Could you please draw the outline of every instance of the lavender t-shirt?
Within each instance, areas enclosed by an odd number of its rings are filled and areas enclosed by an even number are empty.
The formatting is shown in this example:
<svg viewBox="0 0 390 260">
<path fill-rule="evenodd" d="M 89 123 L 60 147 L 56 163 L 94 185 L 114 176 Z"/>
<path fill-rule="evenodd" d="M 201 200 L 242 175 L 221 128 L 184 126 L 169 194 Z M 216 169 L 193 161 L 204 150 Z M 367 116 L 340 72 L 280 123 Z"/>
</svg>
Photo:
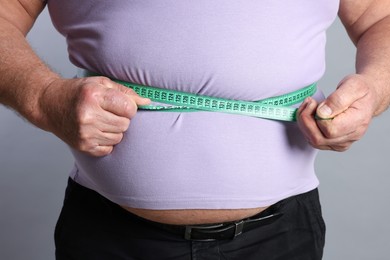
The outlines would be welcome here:
<svg viewBox="0 0 390 260">
<path fill-rule="evenodd" d="M 262 0 L 114 0 L 48 0 L 49 10 L 56 29 L 66 37 L 70 59 L 76 66 L 108 76 L 136 83 L 218 97 L 243 100 L 257 100 L 293 91 L 319 80 L 325 71 L 325 32 L 335 18 L 340 0 Z M 204 112 L 181 113 L 173 112 L 153 112 L 139 111 L 133 120 L 121 143 L 116 146 L 109 156 L 95 158 L 73 150 L 75 167 L 70 176 L 79 183 L 94 190 L 116 203 L 132 207 L 154 209 L 228 209 L 267 206 L 287 197 L 311 190 L 319 185 L 314 170 L 315 150 L 305 140 L 296 124 L 222 113 Z M 321 93 L 317 93 L 316 98 L 321 99 Z"/>
</svg>

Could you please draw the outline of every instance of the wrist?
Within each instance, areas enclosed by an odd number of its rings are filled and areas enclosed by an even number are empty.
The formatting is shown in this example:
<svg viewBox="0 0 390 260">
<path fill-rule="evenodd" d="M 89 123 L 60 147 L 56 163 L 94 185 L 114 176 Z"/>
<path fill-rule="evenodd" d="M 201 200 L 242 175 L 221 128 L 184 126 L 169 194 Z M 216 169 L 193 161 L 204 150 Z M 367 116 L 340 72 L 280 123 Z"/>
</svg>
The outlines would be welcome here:
<svg viewBox="0 0 390 260">
<path fill-rule="evenodd" d="M 19 79 L 16 89 L 19 89 L 18 93 L 16 93 L 16 104 L 14 108 L 16 110 L 24 117 L 33 124 L 38 127 L 44 130 L 48 130 L 47 125 L 47 120 L 46 109 L 41 105 L 41 101 L 47 90 L 52 83 L 53 82 L 61 78 L 59 75 L 47 69 L 40 71 L 36 70 L 30 73 L 26 72 L 24 76 Z"/>
<path fill-rule="evenodd" d="M 53 122 L 51 114 L 55 112 L 60 105 L 62 101 L 57 98 L 59 97 L 58 92 L 62 89 L 58 86 L 61 86 L 65 80 L 57 75 L 53 75 L 45 78 L 41 84 L 41 87 L 37 93 L 35 100 L 34 108 L 31 112 L 31 122 L 38 127 L 46 131 L 53 132 Z"/>
<path fill-rule="evenodd" d="M 374 76 L 368 73 L 362 73 L 359 75 L 363 76 L 364 81 L 369 91 L 368 95 L 369 95 L 372 100 L 373 117 L 377 116 L 386 110 L 389 105 L 390 99 L 389 100 L 390 88 L 390 81 L 386 79 L 384 79 L 383 75 L 382 77 Z"/>
</svg>

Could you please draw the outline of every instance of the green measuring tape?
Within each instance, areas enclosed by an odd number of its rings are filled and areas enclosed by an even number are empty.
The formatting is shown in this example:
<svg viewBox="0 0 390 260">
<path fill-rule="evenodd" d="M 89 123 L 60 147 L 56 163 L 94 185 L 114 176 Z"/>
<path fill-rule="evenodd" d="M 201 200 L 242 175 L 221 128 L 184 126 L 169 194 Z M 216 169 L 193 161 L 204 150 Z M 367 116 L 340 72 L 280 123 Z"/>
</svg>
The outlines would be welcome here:
<svg viewBox="0 0 390 260">
<path fill-rule="evenodd" d="M 225 99 L 165 89 L 148 86 L 140 85 L 120 80 L 112 79 L 113 81 L 132 89 L 139 95 L 143 97 L 148 98 L 154 102 L 166 104 L 170 106 L 155 105 L 139 106 L 139 109 L 144 110 L 176 112 L 184 112 L 205 111 L 229 113 L 283 121 L 296 121 L 296 115 L 297 109 L 291 106 L 301 102 L 306 98 L 313 95 L 317 89 L 317 84 L 315 83 L 293 92 L 282 95 L 256 101 L 245 101 Z M 82 72 L 82 76 L 89 76 L 98 75 L 91 72 L 84 72 Z"/>
<path fill-rule="evenodd" d="M 152 101 L 172 105 L 170 106 L 158 106 L 152 105 L 144 106 L 140 106 L 139 109 L 146 110 L 162 111 L 181 112 L 206 111 L 227 113 L 243 115 L 275 120 L 290 121 L 296 121 L 296 109 L 290 106 L 301 102 L 306 98 L 313 95 L 316 91 L 316 83 L 290 93 L 261 100 L 257 101 L 243 101 L 218 98 L 171 90 L 158 88 L 149 86 L 145 86 L 118 80 L 113 80 L 116 82 L 132 89 L 140 96 L 148 98 Z"/>
</svg>

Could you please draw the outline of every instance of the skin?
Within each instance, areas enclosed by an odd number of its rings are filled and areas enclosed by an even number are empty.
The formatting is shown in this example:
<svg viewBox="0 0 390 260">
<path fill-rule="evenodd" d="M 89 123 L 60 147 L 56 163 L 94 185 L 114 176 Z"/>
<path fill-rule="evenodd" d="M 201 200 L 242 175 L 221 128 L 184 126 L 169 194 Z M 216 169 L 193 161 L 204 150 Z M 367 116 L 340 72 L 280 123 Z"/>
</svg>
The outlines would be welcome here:
<svg viewBox="0 0 390 260">
<path fill-rule="evenodd" d="M 136 115 L 137 105 L 146 105 L 151 101 L 140 97 L 131 90 L 104 77 L 96 77 L 76 79 L 64 79 L 49 69 L 33 52 L 25 39 L 26 34 L 31 28 L 35 20 L 46 4 L 39 0 L 0 0 L 0 7 L 0 65 L 0 102 L 12 108 L 38 127 L 53 133 L 70 146 L 93 156 L 103 156 L 108 154 L 112 151 L 114 146 L 122 140 L 124 132 L 128 129 L 131 119 Z"/>
<path fill-rule="evenodd" d="M 103 77 L 96 77 L 76 79 L 64 79 L 49 69 L 36 55 L 26 41 L 25 37 L 46 4 L 40 0 L 0 0 L 0 103 L 12 108 L 37 127 L 53 133 L 73 148 L 94 156 L 103 156 L 109 154 L 115 145 L 120 142 L 132 119 L 136 114 L 138 105 L 147 105 L 150 100 L 139 97 L 134 92 Z M 307 140 L 313 147 L 324 150 L 345 151 L 356 141 L 362 138 L 374 116 L 378 115 L 386 109 L 390 101 L 390 0 L 341 0 L 339 15 L 351 39 L 357 46 L 356 73 L 345 77 L 330 96 L 323 102 L 319 104 L 311 98 L 306 99 L 298 110 L 298 124 Z M 263 208 L 231 210 L 167 210 L 161 211 L 127 208 L 126 209 L 145 218 L 156 221 L 175 224 L 189 224 L 219 222 L 239 219 L 253 215 L 265 209 Z"/>
<path fill-rule="evenodd" d="M 341 0 L 339 15 L 351 39 L 357 48 L 356 65 L 356 73 L 345 77 L 338 85 L 336 90 L 323 102 L 319 104 L 311 98 L 306 99 L 298 111 L 298 123 L 307 140 L 313 147 L 323 150 L 345 151 L 356 141 L 362 138 L 368 127 L 373 117 L 378 115 L 388 108 L 390 100 L 390 1 L 386 0 Z M 320 118 L 329 120 L 316 120 L 314 115 Z"/>
</svg>

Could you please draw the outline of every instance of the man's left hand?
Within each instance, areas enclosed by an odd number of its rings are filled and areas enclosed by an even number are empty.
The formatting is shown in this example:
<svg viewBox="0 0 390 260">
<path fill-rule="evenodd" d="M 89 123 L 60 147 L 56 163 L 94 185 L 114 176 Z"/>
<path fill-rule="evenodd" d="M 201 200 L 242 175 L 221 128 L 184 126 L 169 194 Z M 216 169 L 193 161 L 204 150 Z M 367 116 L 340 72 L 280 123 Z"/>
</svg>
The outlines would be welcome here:
<svg viewBox="0 0 390 260">
<path fill-rule="evenodd" d="M 298 124 L 305 137 L 312 146 L 318 149 L 324 150 L 345 151 L 356 141 L 362 138 L 368 128 L 375 111 L 378 100 L 378 96 L 373 87 L 369 87 L 373 82 L 361 75 L 355 74 L 349 76 L 342 80 L 336 90 L 329 97 L 319 104 L 312 98 L 307 98 L 302 104 L 297 112 Z"/>
</svg>

